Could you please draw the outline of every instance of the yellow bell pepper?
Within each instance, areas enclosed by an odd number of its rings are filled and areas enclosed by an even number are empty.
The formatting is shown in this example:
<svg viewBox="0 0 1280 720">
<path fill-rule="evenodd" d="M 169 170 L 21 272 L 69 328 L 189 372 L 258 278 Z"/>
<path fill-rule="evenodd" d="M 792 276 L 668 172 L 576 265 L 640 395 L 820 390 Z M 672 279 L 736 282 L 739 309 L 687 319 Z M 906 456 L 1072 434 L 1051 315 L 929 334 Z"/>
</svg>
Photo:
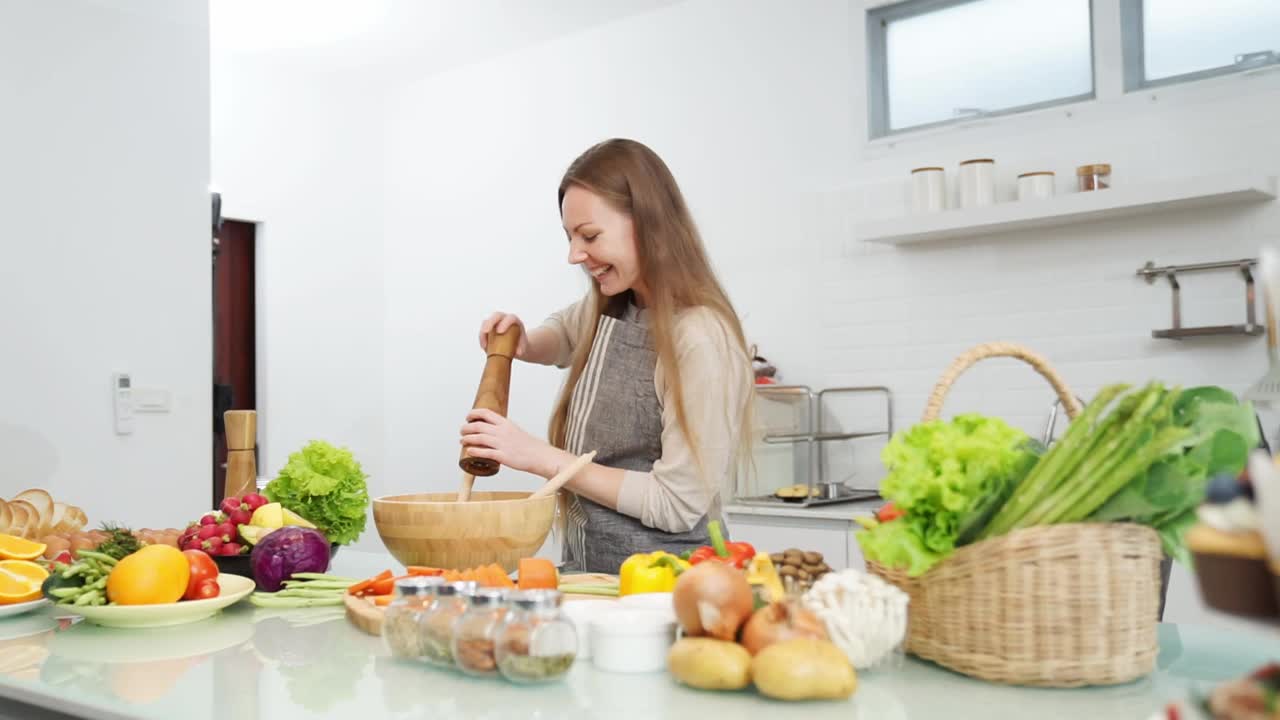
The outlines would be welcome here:
<svg viewBox="0 0 1280 720">
<path fill-rule="evenodd" d="M 754 586 L 759 585 L 765 593 L 765 600 L 769 602 L 777 602 L 785 599 L 785 591 L 783 585 L 769 554 L 761 552 L 755 555 L 748 567 L 748 583 Z"/>
<path fill-rule="evenodd" d="M 657 551 L 650 553 L 640 553 L 630 556 L 622 565 L 619 571 L 619 595 L 624 596 L 633 594 L 671 592 L 674 588 L 678 574 L 675 568 L 682 570 L 690 568 L 689 563 L 665 551 Z"/>
</svg>

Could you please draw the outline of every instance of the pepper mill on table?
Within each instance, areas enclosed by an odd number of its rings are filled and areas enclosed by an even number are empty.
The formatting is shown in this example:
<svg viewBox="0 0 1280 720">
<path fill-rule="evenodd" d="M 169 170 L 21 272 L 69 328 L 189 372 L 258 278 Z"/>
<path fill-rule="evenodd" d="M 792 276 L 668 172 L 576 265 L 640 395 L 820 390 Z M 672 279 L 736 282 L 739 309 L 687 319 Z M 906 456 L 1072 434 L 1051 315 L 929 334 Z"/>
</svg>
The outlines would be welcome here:
<svg viewBox="0 0 1280 720">
<path fill-rule="evenodd" d="M 487 358 L 472 409 L 489 409 L 504 417 L 507 413 L 512 362 L 521 336 L 521 326 L 515 324 L 499 335 L 496 331 L 490 331 L 487 344 Z M 469 500 L 474 476 L 491 476 L 497 474 L 500 464 L 494 460 L 471 456 L 469 447 L 463 447 L 459 464 L 465 474 L 457 499 L 461 502 Z"/>
<path fill-rule="evenodd" d="M 224 413 L 224 421 L 227 450 L 226 472 L 223 497 L 241 497 L 246 494 L 257 492 L 257 478 L 255 452 L 256 446 L 256 410 L 229 410 Z"/>
</svg>

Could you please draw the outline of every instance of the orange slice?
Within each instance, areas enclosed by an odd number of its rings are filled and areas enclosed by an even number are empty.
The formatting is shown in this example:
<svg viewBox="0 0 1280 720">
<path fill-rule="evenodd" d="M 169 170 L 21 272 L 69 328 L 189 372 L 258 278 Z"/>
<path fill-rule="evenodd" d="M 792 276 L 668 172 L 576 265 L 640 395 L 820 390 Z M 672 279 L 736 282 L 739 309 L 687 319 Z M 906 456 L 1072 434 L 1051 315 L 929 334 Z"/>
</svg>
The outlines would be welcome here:
<svg viewBox="0 0 1280 720">
<path fill-rule="evenodd" d="M 41 556 L 46 551 L 47 545 L 12 535 L 0 534 L 0 560 L 33 560 Z"/>
<path fill-rule="evenodd" d="M 0 604 L 11 604 L 31 601 L 41 598 L 41 587 L 48 574 L 46 570 L 36 563 L 24 560 L 1 560 L 0 565 Z"/>
</svg>

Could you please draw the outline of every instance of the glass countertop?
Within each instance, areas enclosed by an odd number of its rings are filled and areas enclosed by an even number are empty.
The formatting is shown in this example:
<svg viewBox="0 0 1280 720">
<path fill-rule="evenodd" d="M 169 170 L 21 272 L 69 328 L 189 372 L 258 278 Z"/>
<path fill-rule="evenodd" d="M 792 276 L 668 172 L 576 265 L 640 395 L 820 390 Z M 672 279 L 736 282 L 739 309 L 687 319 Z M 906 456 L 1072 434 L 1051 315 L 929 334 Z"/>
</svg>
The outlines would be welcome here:
<svg viewBox="0 0 1280 720">
<path fill-rule="evenodd" d="M 561 682 L 543 686 L 517 686 L 499 679 L 479 679 L 390 658 L 380 641 L 347 623 L 342 607 L 284 611 L 259 609 L 243 601 L 211 619 L 170 628 L 126 630 L 99 627 L 61 617 L 65 612 L 48 607 L 22 616 L 0 619 L 0 717 L 33 717 L 37 707 L 78 717 L 183 720 L 275 720 L 323 718 L 642 718 L 704 717 L 729 712 L 803 711 L 807 719 L 920 720 L 932 718 L 1144 719 L 1169 701 L 1186 699 L 1190 689 L 1206 689 L 1280 657 L 1280 629 L 1246 634 L 1202 626 L 1161 625 L 1158 670 L 1145 679 L 1120 687 L 1062 690 L 1005 687 L 972 679 L 910 658 L 897 669 L 859 674 L 859 689 L 850 701 L 791 704 L 770 701 L 750 690 L 736 693 L 700 692 L 676 685 L 665 673 L 630 675 L 601 672 L 581 660 Z M 333 573 L 361 577 L 399 566 L 386 555 L 345 550 L 335 555 Z"/>
</svg>

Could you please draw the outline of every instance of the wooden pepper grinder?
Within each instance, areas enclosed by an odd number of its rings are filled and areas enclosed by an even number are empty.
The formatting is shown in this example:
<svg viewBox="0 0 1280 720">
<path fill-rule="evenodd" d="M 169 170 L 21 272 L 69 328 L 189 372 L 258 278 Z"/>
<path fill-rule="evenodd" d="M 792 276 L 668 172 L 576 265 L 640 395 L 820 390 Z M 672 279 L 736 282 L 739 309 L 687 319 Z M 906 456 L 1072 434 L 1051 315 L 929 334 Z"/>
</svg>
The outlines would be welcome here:
<svg viewBox="0 0 1280 720">
<path fill-rule="evenodd" d="M 255 454 L 256 444 L 256 410 L 229 410 L 224 413 L 224 425 L 226 430 L 227 458 L 226 474 L 224 488 L 224 497 L 242 497 L 246 494 L 257 492 L 257 478 Z"/>
<path fill-rule="evenodd" d="M 521 335 L 521 326 L 514 325 L 501 334 L 490 331 L 487 344 L 487 359 L 472 409 L 489 409 L 505 417 L 507 413 L 511 368 Z M 469 499 L 471 483 L 475 476 L 492 476 L 498 472 L 499 463 L 490 459 L 470 456 L 469 447 L 463 447 L 459 463 L 466 475 L 457 500 L 462 501 Z"/>
</svg>

